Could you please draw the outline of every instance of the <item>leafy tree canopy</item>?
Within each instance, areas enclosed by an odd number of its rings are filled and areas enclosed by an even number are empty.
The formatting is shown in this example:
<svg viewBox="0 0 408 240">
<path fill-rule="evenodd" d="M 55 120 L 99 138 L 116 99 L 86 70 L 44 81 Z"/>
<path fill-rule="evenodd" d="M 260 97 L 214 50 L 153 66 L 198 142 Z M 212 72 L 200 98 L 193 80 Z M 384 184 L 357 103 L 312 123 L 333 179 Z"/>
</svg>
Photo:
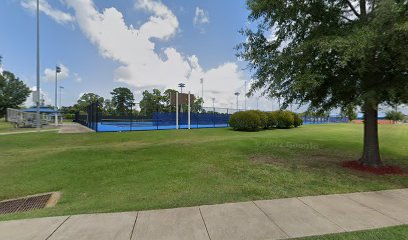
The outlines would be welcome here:
<svg viewBox="0 0 408 240">
<path fill-rule="evenodd" d="M 134 96 L 130 89 L 129 88 L 119 87 L 120 88 L 116 88 L 111 92 L 112 98 L 112 102 L 111 100 L 112 105 L 116 110 L 119 113 L 129 113 L 132 108 L 134 105 Z"/>
<path fill-rule="evenodd" d="M 238 55 L 249 62 L 249 66 L 254 72 L 254 81 L 250 93 L 262 89 L 266 94 L 284 99 L 284 108 L 296 101 L 302 104 L 310 104 L 311 108 L 322 108 L 326 110 L 336 107 L 344 107 L 350 105 L 361 105 L 367 101 L 375 105 L 383 103 L 399 104 L 408 102 L 408 8 L 407 1 L 389 0 L 361 0 L 357 1 L 345 0 L 327 1 L 323 0 L 303 1 L 277 0 L 248 0 L 248 5 L 251 11 L 250 20 L 260 22 L 256 31 L 246 28 L 243 32 L 247 37 L 247 41 L 238 46 L 239 51 Z M 268 39 L 269 34 L 273 34 L 274 38 Z"/>
<path fill-rule="evenodd" d="M 251 13 L 249 19 L 258 24 L 256 29 L 247 28 L 242 31 L 247 40 L 237 47 L 239 57 L 247 61 L 254 74 L 250 94 L 261 90 L 267 95 L 284 100 L 282 107 L 286 108 L 290 103 L 308 104 L 310 108 L 323 111 L 335 108 L 346 108 L 361 106 L 364 113 L 364 149 L 361 163 L 376 166 L 381 165 L 379 150 L 377 117 L 379 104 L 397 105 L 408 102 L 408 2 L 404 0 L 307 0 L 303 1 L 281 0 L 246 0 Z"/>
<path fill-rule="evenodd" d="M 405 115 L 401 112 L 397 111 L 388 111 L 387 113 L 386 111 L 385 119 L 391 120 L 394 121 L 401 121 L 405 119 Z"/>
<path fill-rule="evenodd" d="M 78 100 L 74 107 L 79 111 L 86 111 L 87 107 L 92 103 L 97 102 L 101 104 L 104 102 L 104 98 L 94 93 L 84 93 Z"/>
<path fill-rule="evenodd" d="M 5 71 L 0 74 L 0 118 L 5 116 L 8 108 L 19 108 L 21 104 L 25 102 L 28 96 L 30 95 L 31 91 L 23 81 L 16 77 L 12 72 Z"/>
</svg>

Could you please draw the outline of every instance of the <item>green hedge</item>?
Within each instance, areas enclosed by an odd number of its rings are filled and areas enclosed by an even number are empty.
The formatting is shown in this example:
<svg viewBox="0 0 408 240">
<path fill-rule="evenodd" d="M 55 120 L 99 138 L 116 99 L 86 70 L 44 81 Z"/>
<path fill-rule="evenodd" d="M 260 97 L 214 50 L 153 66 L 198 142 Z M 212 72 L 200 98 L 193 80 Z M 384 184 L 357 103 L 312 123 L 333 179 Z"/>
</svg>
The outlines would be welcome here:
<svg viewBox="0 0 408 240">
<path fill-rule="evenodd" d="M 267 129 L 271 128 L 288 129 L 294 127 L 298 127 L 302 125 L 303 121 L 298 114 L 290 111 L 282 111 L 264 112 L 257 110 L 251 110 L 234 113 L 231 117 L 229 123 L 231 127 L 235 130 L 244 131 L 257 131 L 260 129 Z"/>
<path fill-rule="evenodd" d="M 230 117 L 229 124 L 234 130 L 245 131 L 258 131 L 261 125 L 261 120 L 259 116 L 260 115 L 253 111 L 243 111 L 241 112 L 237 112 L 235 113 Z"/>
<path fill-rule="evenodd" d="M 294 116 L 292 112 L 288 111 L 278 111 L 277 118 L 277 123 L 276 128 L 285 129 L 286 129 L 290 128 L 294 126 Z"/>
<path fill-rule="evenodd" d="M 300 118 L 299 114 L 293 113 L 292 111 L 292 113 L 294 117 L 294 127 L 296 128 L 302 125 L 303 125 L 303 121 L 301 117 Z"/>
<path fill-rule="evenodd" d="M 66 119 L 70 119 L 71 120 L 75 118 L 75 114 L 63 114 L 63 118 Z"/>
<path fill-rule="evenodd" d="M 274 112 L 269 112 L 268 115 L 268 126 L 272 128 L 276 127 L 278 123 L 278 117 L 279 111 L 272 111 Z"/>
<path fill-rule="evenodd" d="M 268 114 L 265 112 L 258 110 L 248 110 L 252 112 L 253 112 L 259 116 L 260 120 L 260 128 L 267 129 L 269 128 L 268 119 Z"/>
</svg>

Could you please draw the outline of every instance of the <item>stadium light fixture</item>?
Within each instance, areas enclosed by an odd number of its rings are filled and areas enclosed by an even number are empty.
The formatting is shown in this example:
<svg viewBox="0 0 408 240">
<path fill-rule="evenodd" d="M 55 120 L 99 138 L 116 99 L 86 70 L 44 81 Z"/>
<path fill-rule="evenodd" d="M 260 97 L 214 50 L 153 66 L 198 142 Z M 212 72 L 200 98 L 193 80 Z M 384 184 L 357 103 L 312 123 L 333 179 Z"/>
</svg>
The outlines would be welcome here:
<svg viewBox="0 0 408 240">
<path fill-rule="evenodd" d="M 179 83 L 178 86 L 180 89 L 181 94 L 182 93 L 182 89 L 186 86 L 185 85 L 184 83 Z"/>
<path fill-rule="evenodd" d="M 236 97 L 236 108 L 238 111 L 238 98 L 240 94 L 239 92 L 235 92 L 234 94 Z"/>
</svg>

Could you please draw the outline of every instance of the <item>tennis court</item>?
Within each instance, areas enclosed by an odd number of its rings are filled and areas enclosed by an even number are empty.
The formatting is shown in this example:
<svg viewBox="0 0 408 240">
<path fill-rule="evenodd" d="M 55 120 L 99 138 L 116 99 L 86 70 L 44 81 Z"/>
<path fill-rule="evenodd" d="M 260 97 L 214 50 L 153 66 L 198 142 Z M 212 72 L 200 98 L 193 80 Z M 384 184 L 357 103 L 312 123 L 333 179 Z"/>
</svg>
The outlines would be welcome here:
<svg viewBox="0 0 408 240">
<path fill-rule="evenodd" d="M 126 121 L 118 119 L 102 119 L 97 125 L 95 130 L 99 132 L 111 132 L 132 131 L 136 131 L 159 130 L 164 130 L 177 129 L 175 120 L 173 121 L 136 121 L 130 120 Z M 218 123 L 213 122 L 201 123 L 196 122 L 190 124 L 190 129 L 207 128 L 224 128 L 229 126 L 227 122 L 221 123 L 223 122 L 216 122 Z M 188 123 L 179 123 L 178 128 L 181 129 L 188 129 Z"/>
</svg>

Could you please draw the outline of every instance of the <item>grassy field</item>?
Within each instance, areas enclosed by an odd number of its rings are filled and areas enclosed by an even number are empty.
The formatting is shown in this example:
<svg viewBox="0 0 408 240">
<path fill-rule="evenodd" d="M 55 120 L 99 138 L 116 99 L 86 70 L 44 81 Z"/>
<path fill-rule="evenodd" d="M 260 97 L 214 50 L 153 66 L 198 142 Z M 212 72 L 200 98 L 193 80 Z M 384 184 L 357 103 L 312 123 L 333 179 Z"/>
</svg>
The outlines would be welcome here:
<svg viewBox="0 0 408 240">
<path fill-rule="evenodd" d="M 15 133 L 31 131 L 35 130 L 35 128 L 17 128 L 12 124 L 8 122 L 7 121 L 6 123 L 4 118 L 2 119 L 0 119 L 0 134 Z M 46 125 L 46 129 L 51 130 L 56 128 L 51 125 L 47 126 Z"/>
<path fill-rule="evenodd" d="M 44 192 L 59 191 L 63 192 L 63 197 L 56 207 L 24 213 L 0 216 L 0 220 L 72 214 L 168 208 L 251 200 L 387 189 L 408 187 L 408 176 L 377 176 L 345 169 L 339 166 L 339 162 L 356 159 L 360 156 L 362 145 L 362 125 L 340 124 L 336 125 L 306 125 L 297 129 L 254 132 L 236 132 L 229 129 L 217 129 L 179 130 L 114 133 L 59 134 L 54 132 L 32 133 L 0 136 L 0 200 Z M 408 125 L 382 125 L 380 129 L 382 154 L 385 162 L 408 169 Z"/>
<path fill-rule="evenodd" d="M 312 237 L 304 238 L 300 238 L 297 240 L 397 240 L 408 239 L 408 226 L 398 226 L 396 227 L 392 227 L 380 229 L 364 231 L 345 233 L 328 235 Z"/>
</svg>

